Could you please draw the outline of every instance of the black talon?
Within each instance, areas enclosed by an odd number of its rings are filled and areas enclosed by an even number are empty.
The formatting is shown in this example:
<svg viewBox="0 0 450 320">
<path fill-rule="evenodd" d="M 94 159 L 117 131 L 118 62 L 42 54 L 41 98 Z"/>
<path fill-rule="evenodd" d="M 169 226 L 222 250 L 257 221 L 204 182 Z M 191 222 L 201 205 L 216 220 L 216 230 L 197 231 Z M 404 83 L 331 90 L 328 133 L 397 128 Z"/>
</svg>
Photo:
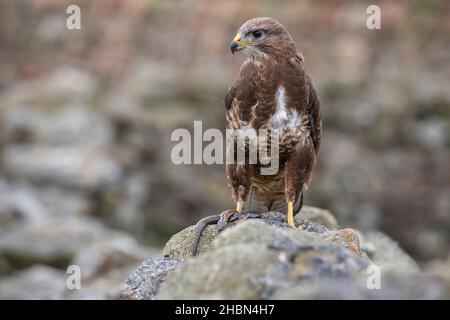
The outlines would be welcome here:
<svg viewBox="0 0 450 320">
<path fill-rule="evenodd" d="M 220 218 L 218 222 L 217 223 L 218 230 L 221 231 L 228 227 L 230 223 L 230 222 L 234 221 L 236 215 L 240 215 L 239 214 L 236 210 L 226 210 L 220 214 Z"/>
</svg>

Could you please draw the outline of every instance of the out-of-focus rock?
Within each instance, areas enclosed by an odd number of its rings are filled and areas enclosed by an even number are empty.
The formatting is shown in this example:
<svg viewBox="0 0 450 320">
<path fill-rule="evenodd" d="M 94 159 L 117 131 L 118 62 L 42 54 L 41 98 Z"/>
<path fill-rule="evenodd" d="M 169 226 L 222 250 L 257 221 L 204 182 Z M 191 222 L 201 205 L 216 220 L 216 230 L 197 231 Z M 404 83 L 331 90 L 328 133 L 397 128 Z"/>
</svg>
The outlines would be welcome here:
<svg viewBox="0 0 450 320">
<path fill-rule="evenodd" d="M 140 300 L 150 300 L 155 298 L 159 291 L 160 284 L 166 279 L 168 273 L 178 265 L 182 263 L 182 260 L 178 260 L 164 258 L 160 259 L 147 259 L 128 277 L 126 289 L 123 290 L 121 295 L 123 299 Z"/>
<path fill-rule="evenodd" d="M 2 161 L 5 169 L 11 175 L 36 182 L 42 182 L 53 183 L 65 187 L 77 187 L 83 189 L 96 189 L 106 184 L 110 184 L 117 181 L 120 176 L 120 169 L 116 163 L 108 155 L 93 148 L 53 147 L 46 147 L 42 146 L 36 147 L 14 146 L 5 149 L 2 156 Z"/>
<path fill-rule="evenodd" d="M 447 292 L 447 296 L 450 297 L 450 254 L 447 260 L 438 261 L 440 260 L 433 261 L 427 264 L 426 265 L 424 269 L 425 274 L 431 276 L 441 283 L 445 285 Z"/>
<path fill-rule="evenodd" d="M 31 223 L 41 221 L 48 218 L 49 214 L 46 207 L 35 197 L 32 190 L 23 186 L 13 186 L 4 180 L 0 180 L 0 229 L 10 227 L 16 223 L 23 222 L 25 221 Z"/>
<path fill-rule="evenodd" d="M 388 236 L 380 232 L 368 232 L 362 236 L 362 242 L 361 249 L 372 259 L 373 263 L 386 269 L 391 268 L 400 269 L 406 272 L 420 272 L 419 268 L 416 262 L 404 251 L 399 247 L 398 243 L 389 238 Z"/>
<path fill-rule="evenodd" d="M 115 234 L 111 235 L 80 248 L 71 260 L 71 264 L 79 266 L 82 271 L 82 281 L 83 287 L 79 290 L 73 290 L 64 298 L 71 299 L 118 299 L 124 286 L 124 279 L 139 265 L 141 261 L 148 257 L 157 256 L 156 251 L 147 248 L 140 245 L 132 238 L 125 234 L 116 232 Z"/>
<path fill-rule="evenodd" d="M 29 299 L 62 299 L 66 289 L 66 284 L 67 274 L 60 270 L 52 267 L 41 265 L 36 265 L 27 269 L 17 272 L 6 278 L 1 279 L 0 284 L 0 299 L 11 299 L 15 300 L 20 299 L 28 300 Z"/>
<path fill-rule="evenodd" d="M 75 190 L 69 190 L 52 186 L 41 186 L 38 188 L 31 183 L 25 181 L 15 182 L 8 182 L 4 180 L 0 180 L 0 229 L 8 227 L 11 228 L 14 224 L 21 223 L 39 224 L 49 219 L 58 218 L 65 218 L 69 219 L 77 216 L 79 217 L 87 215 L 90 210 L 91 205 L 83 192 Z"/>
<path fill-rule="evenodd" d="M 104 228 L 97 222 L 73 219 L 69 221 L 59 220 L 46 220 L 41 223 L 33 224 L 18 225 L 6 232 L 2 233 L 0 240 L 0 255 L 8 259 L 13 266 L 18 267 L 23 267 L 31 265 L 35 263 L 44 263 L 50 265 L 61 267 L 67 266 L 78 249 L 83 246 L 91 242 L 102 238 L 105 234 Z"/>
<path fill-rule="evenodd" d="M 156 256 L 156 251 L 139 245 L 136 240 L 127 234 L 109 229 L 98 221 L 86 218 L 53 218 L 35 223 L 20 223 L 0 235 L 0 275 L 4 277 L 0 282 L 4 281 L 12 286 L 11 291 L 15 298 L 20 299 L 41 298 L 40 294 L 33 295 L 32 291 L 28 292 L 29 287 L 22 285 L 30 276 L 27 270 L 33 270 L 34 266 L 42 264 L 59 268 L 57 269 L 49 267 L 45 270 L 53 270 L 62 276 L 53 279 L 45 273 L 41 282 L 50 281 L 48 290 L 42 293 L 53 299 L 118 299 L 124 286 L 124 280 L 139 264 L 145 258 Z M 81 289 L 68 289 L 62 292 L 57 288 L 66 287 L 65 281 L 69 275 L 64 272 L 71 265 L 77 266 L 80 271 L 80 279 Z M 24 272 L 10 275 L 11 270 L 27 267 Z M 2 293 L 5 297 L 9 297 L 6 286 Z M 34 280 L 35 272 L 30 271 Z"/>
<path fill-rule="evenodd" d="M 141 246 L 132 238 L 127 235 L 119 233 L 116 233 L 85 246 L 77 252 L 73 258 L 71 263 L 79 266 L 83 271 L 83 279 L 88 280 L 109 272 L 114 269 L 120 269 L 132 265 L 137 265 L 144 259 L 151 256 L 156 256 L 156 252 Z"/>
<path fill-rule="evenodd" d="M 0 256 L 4 257 L 9 263 L 17 268 L 24 267 L 37 263 L 43 263 L 54 266 L 64 268 L 68 266 L 79 250 L 83 250 L 94 243 L 116 242 L 122 242 L 125 247 L 130 245 L 132 241 L 129 236 L 121 233 L 109 230 L 96 220 L 83 218 L 61 219 L 55 218 L 51 220 L 45 220 L 40 223 L 17 225 L 7 231 L 3 232 L 0 237 Z M 95 263 L 91 262 L 92 265 L 87 265 L 88 269 L 95 269 Z M 80 261 L 84 256 L 79 256 Z M 103 262 L 106 266 L 108 262 Z"/>
<path fill-rule="evenodd" d="M 302 210 L 298 215 L 300 218 L 308 220 L 322 225 L 328 228 L 333 230 L 339 229 L 338 223 L 336 219 L 329 210 L 308 206 L 303 206 Z"/>
<path fill-rule="evenodd" d="M 49 111 L 48 108 L 35 106 L 18 105 L 4 110 L 2 131 L 3 139 L 15 142 L 29 142 L 40 143 L 57 146 L 70 146 L 79 145 L 95 147 L 103 147 L 108 146 L 112 143 L 113 135 L 112 128 L 109 119 L 88 105 L 73 102 L 56 107 Z"/>
<path fill-rule="evenodd" d="M 382 275 L 380 288 L 367 289 L 367 276 L 338 279 L 319 279 L 315 282 L 293 287 L 285 290 L 279 290 L 270 298 L 275 299 L 306 300 L 324 300 L 328 299 L 339 300 L 375 300 L 373 299 L 386 300 L 422 299 L 426 300 L 433 299 L 440 299 L 448 297 L 442 285 L 430 278 L 419 274 L 410 274 L 404 275 L 397 273 L 383 272 Z"/>
<path fill-rule="evenodd" d="M 450 128 L 449 123 L 442 119 L 436 118 L 431 118 L 420 122 L 416 125 L 413 132 L 414 138 L 424 149 L 433 150 L 437 150 L 445 147 L 445 146 L 450 144 L 449 136 Z"/>
<path fill-rule="evenodd" d="M 6 105 L 18 104 L 37 101 L 44 102 L 48 105 L 53 105 L 58 101 L 62 101 L 75 98 L 82 101 L 89 99 L 96 93 L 97 84 L 95 80 L 90 73 L 84 71 L 78 68 L 65 65 L 48 74 L 43 78 L 21 82 L 10 88 L 2 97 Z"/>
</svg>

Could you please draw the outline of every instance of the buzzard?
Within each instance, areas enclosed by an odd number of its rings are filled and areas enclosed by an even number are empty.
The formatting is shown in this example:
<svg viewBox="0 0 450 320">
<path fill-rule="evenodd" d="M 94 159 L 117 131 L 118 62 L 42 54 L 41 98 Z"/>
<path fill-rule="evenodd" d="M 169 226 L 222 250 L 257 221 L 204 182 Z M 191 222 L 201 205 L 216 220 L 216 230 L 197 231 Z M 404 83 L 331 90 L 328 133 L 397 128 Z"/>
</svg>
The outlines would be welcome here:
<svg viewBox="0 0 450 320">
<path fill-rule="evenodd" d="M 267 175 L 261 174 L 262 163 L 236 162 L 226 164 L 226 175 L 236 203 L 236 210 L 225 211 L 221 215 L 204 218 L 197 223 L 196 236 L 199 238 L 204 226 L 216 221 L 222 226 L 231 221 L 254 216 L 261 212 L 274 211 L 286 213 L 289 226 L 295 227 L 293 218 L 301 209 L 303 201 L 303 193 L 310 183 L 321 138 L 322 125 L 318 95 L 311 79 L 305 72 L 304 59 L 286 28 L 280 23 L 272 18 L 258 17 L 245 22 L 239 29 L 231 44 L 231 50 L 233 54 L 241 50 L 247 57 L 241 67 L 237 79 L 225 98 L 227 131 L 235 132 L 244 128 L 251 128 L 258 132 L 262 129 L 270 131 L 279 130 L 279 143 L 278 150 L 279 170 L 275 174 Z M 236 149 L 234 144 L 232 158 L 236 159 Z M 193 251 L 195 255 L 198 242 L 195 242 Z"/>
</svg>

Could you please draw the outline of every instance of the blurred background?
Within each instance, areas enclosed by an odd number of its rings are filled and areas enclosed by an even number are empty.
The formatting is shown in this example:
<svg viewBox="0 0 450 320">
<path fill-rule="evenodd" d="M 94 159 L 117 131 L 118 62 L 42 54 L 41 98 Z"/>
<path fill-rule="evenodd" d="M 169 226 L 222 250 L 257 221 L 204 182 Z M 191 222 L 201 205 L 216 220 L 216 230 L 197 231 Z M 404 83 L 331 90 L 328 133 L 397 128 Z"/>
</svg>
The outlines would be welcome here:
<svg viewBox="0 0 450 320">
<path fill-rule="evenodd" d="M 255 16 L 270 16 L 280 21 L 288 28 L 305 57 L 307 70 L 314 80 L 321 99 L 324 131 L 317 169 L 305 199 L 306 204 L 329 209 L 337 218 L 341 226 L 367 230 L 382 230 L 394 239 L 425 268 L 449 255 L 450 241 L 450 1 L 220 1 L 98 0 L 94 1 L 2 0 L 0 8 L 0 297 L 25 298 L 115 298 L 126 276 L 144 258 L 155 254 L 172 234 L 206 216 L 233 207 L 231 193 L 227 187 L 223 166 L 191 165 L 174 166 L 170 159 L 172 130 L 176 128 L 192 129 L 194 120 L 203 120 L 203 128 L 224 128 L 224 96 L 235 78 L 244 57 L 230 54 L 229 43 L 242 23 Z M 66 268 L 70 263 L 82 266 L 84 290 L 67 294 L 64 285 Z M 366 9 L 370 3 L 381 6 L 381 30 L 368 30 Z M 81 7 L 81 30 L 68 30 L 66 9 L 72 3 Z"/>
</svg>

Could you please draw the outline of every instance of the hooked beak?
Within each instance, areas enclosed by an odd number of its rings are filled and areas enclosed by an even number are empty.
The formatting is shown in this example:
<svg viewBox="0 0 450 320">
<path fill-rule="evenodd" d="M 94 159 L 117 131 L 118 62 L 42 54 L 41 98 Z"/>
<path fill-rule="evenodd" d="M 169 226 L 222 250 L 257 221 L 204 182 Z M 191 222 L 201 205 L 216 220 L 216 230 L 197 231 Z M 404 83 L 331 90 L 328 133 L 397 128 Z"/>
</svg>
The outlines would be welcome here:
<svg viewBox="0 0 450 320">
<path fill-rule="evenodd" d="M 255 42 L 245 42 L 241 41 L 241 35 L 239 34 L 237 34 L 231 43 L 230 47 L 231 51 L 233 54 L 237 51 L 239 51 L 243 49 L 244 47 L 248 46 L 252 46 L 256 44 Z"/>
<path fill-rule="evenodd" d="M 234 41 L 232 41 L 231 44 L 230 48 L 232 53 L 233 54 L 240 49 L 240 47 L 239 43 L 238 43 Z"/>
</svg>

